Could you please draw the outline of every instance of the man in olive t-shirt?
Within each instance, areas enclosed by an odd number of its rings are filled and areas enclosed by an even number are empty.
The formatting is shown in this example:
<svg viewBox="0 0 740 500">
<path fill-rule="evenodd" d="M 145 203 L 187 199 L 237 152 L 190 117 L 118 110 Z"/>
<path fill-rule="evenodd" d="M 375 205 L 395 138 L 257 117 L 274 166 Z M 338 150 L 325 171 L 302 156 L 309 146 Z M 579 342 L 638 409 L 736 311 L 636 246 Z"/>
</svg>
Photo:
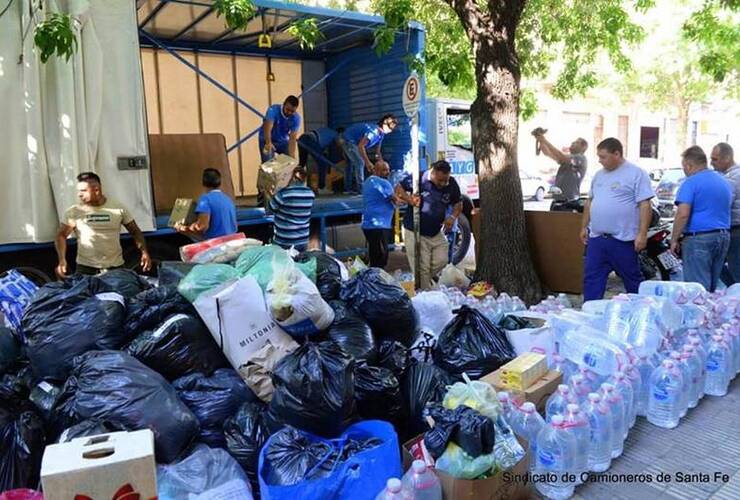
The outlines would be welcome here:
<svg viewBox="0 0 740 500">
<path fill-rule="evenodd" d="M 78 273 L 92 275 L 123 266 L 124 262 L 120 240 L 120 226 L 124 226 L 132 236 L 141 254 L 140 266 L 145 273 L 151 268 L 151 261 L 142 232 L 126 208 L 103 195 L 99 176 L 90 171 L 77 176 L 80 203 L 67 209 L 61 222 L 55 242 L 58 259 L 58 264 L 55 271 L 59 278 L 67 278 L 66 247 L 66 239 L 74 232 L 77 239 L 77 250 L 76 269 Z"/>
</svg>

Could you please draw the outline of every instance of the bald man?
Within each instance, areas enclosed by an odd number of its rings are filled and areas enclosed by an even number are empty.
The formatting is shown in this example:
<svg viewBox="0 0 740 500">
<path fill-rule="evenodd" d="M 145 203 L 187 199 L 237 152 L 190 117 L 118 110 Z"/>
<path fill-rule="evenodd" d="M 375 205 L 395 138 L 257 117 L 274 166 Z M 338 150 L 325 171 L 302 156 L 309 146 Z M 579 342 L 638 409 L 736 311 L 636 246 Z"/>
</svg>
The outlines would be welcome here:
<svg viewBox="0 0 740 500">
<path fill-rule="evenodd" d="M 388 257 L 388 243 L 391 237 L 393 213 L 397 201 L 392 184 L 387 180 L 390 172 L 388 163 L 379 159 L 373 166 L 372 175 L 365 180 L 362 187 L 363 205 L 362 228 L 368 243 L 369 263 L 371 267 L 383 268 L 387 265 Z"/>
</svg>

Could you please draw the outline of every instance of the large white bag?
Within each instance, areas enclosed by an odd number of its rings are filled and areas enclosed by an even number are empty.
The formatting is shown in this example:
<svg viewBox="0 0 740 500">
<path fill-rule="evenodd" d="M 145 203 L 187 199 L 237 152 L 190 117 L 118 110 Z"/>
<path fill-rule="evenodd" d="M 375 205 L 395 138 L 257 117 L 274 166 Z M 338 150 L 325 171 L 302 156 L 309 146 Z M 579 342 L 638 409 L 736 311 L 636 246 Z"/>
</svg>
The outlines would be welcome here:
<svg viewBox="0 0 740 500">
<path fill-rule="evenodd" d="M 447 324 L 453 319 L 452 306 L 448 298 L 443 292 L 437 291 L 426 291 L 419 293 L 412 298 L 412 303 L 419 316 L 419 326 L 424 329 L 438 336 Z"/>
<path fill-rule="evenodd" d="M 546 355 L 550 359 L 555 351 L 555 341 L 553 331 L 549 326 L 544 326 L 539 328 L 528 328 L 516 330 L 506 330 L 506 334 L 508 339 L 518 356 L 528 352 L 533 352 Z"/>
<path fill-rule="evenodd" d="M 439 281 L 439 285 L 443 286 L 463 289 L 467 289 L 471 282 L 470 280 L 461 269 L 451 264 L 447 264 L 443 269 L 440 275 Z"/>
<path fill-rule="evenodd" d="M 253 355 L 269 342 L 274 345 L 295 343 L 276 322 L 267 310 L 262 291 L 254 278 L 248 276 L 238 280 L 226 283 L 199 296 L 193 304 L 215 340 L 232 366 L 244 376 L 243 369 Z"/>
<path fill-rule="evenodd" d="M 313 335 L 328 328 L 334 320 L 334 311 L 321 296 L 315 284 L 297 268 L 293 266 L 288 266 L 277 273 L 266 289 L 266 299 L 268 308 L 273 317 L 281 327 L 293 337 L 300 337 Z"/>
</svg>

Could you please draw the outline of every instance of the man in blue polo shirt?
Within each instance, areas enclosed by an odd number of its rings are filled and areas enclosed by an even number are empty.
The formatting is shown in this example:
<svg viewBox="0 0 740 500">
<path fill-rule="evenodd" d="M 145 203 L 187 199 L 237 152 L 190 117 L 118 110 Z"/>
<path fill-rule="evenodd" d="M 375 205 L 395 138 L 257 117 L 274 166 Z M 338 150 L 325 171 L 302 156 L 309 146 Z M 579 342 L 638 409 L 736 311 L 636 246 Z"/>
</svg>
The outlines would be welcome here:
<svg viewBox="0 0 740 500">
<path fill-rule="evenodd" d="M 195 210 L 197 217 L 196 221 L 189 225 L 177 224 L 174 229 L 197 240 L 216 238 L 237 232 L 236 208 L 233 200 L 219 189 L 221 185 L 221 175 L 218 170 L 211 168 L 205 168 L 202 175 L 202 184 L 206 191 L 198 200 Z"/>
<path fill-rule="evenodd" d="M 357 123 L 347 128 L 342 135 L 343 139 L 342 147 L 348 162 L 344 177 L 345 194 L 358 193 L 363 185 L 365 174 L 365 168 L 372 171 L 373 165 L 367 154 L 367 149 L 376 147 L 376 160 L 382 160 L 381 145 L 385 136 L 393 131 L 397 125 L 397 120 L 393 114 L 386 114 L 376 124 L 370 123 Z"/>
<path fill-rule="evenodd" d="M 301 122 L 301 118 L 297 111 L 299 100 L 296 96 L 289 95 L 282 105 L 278 104 L 271 105 L 267 110 L 263 121 L 263 125 L 259 131 L 259 145 L 262 164 L 271 159 L 275 153 L 287 154 L 297 159 L 297 135 Z"/>
<path fill-rule="evenodd" d="M 671 250 L 675 253 L 681 252 L 685 282 L 700 282 L 709 292 L 714 292 L 718 283 L 728 250 L 730 239 L 730 224 L 733 195 L 730 183 L 718 173 L 707 168 L 707 158 L 701 147 L 693 146 L 682 153 L 682 164 L 686 179 L 679 188 L 676 198 L 677 211 L 675 216 L 672 235 Z"/>
<path fill-rule="evenodd" d="M 420 185 L 420 196 L 409 195 L 413 188 L 411 175 L 407 175 L 396 188 L 396 197 L 412 206 L 420 207 L 420 289 L 430 289 L 433 285 L 433 280 L 448 263 L 449 243 L 444 233 L 451 230 L 463 207 L 460 189 L 456 181 L 451 175 L 451 167 L 448 162 L 441 160 L 434 163 L 431 169 L 423 174 Z M 407 257 L 412 271 L 415 269 L 414 255 L 415 251 L 415 242 L 413 210 L 407 209 L 403 221 Z"/>
<path fill-rule="evenodd" d="M 377 160 L 373 168 L 373 174 L 364 181 L 363 188 L 363 205 L 362 228 L 368 243 L 369 266 L 374 267 L 385 268 L 388 260 L 388 242 L 391 236 L 393 214 L 395 207 L 396 198 L 393 187 L 387 179 L 390 172 L 388 163 L 382 160 Z"/>
</svg>

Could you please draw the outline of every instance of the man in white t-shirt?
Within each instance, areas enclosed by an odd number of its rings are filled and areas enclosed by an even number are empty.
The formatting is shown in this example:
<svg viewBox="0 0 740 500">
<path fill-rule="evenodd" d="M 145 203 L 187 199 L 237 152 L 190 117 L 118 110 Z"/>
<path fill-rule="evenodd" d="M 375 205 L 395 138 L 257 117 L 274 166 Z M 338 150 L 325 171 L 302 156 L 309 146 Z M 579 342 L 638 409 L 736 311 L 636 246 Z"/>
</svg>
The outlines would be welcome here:
<svg viewBox="0 0 740 500">
<path fill-rule="evenodd" d="M 151 270 L 151 259 L 147 250 L 144 236 L 133 218 L 125 207 L 103 195 L 99 176 L 91 171 L 77 175 L 79 203 L 67 209 L 60 224 L 55 243 L 58 259 L 58 264 L 55 270 L 57 276 L 62 279 L 68 277 L 68 266 L 66 260 L 67 239 L 74 231 L 77 241 L 76 273 L 93 275 L 123 266 L 124 262 L 120 240 L 120 229 L 123 225 L 132 236 L 137 247 L 141 253 L 140 266 L 144 272 Z"/>
</svg>

